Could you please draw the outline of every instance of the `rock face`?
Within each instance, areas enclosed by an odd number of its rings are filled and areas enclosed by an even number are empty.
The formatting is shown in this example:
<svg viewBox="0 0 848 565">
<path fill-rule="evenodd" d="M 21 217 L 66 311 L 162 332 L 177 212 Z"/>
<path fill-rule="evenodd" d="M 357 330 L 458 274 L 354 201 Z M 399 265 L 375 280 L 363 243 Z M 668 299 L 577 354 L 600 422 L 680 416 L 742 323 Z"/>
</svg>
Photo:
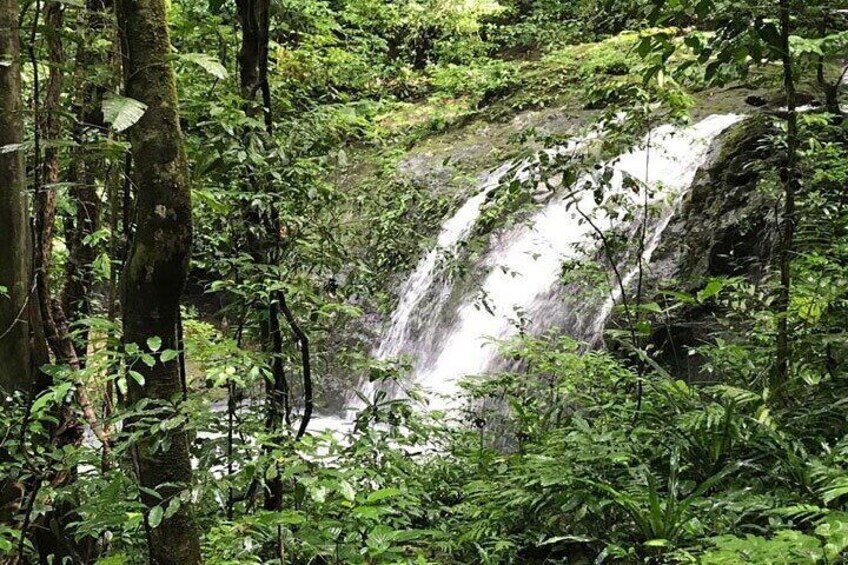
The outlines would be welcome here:
<svg viewBox="0 0 848 565">
<path fill-rule="evenodd" d="M 741 277 L 754 282 L 763 281 L 767 274 L 777 235 L 775 213 L 777 205 L 775 196 L 766 194 L 759 186 L 762 173 L 769 168 L 775 171 L 779 164 L 764 147 L 764 139 L 770 132 L 768 116 L 758 116 L 744 121 L 725 132 L 714 145 L 707 163 L 697 174 L 691 189 L 664 233 L 662 242 L 653 255 L 645 297 L 650 301 L 652 295 L 663 305 L 661 290 L 673 290 L 693 294 L 702 288 L 711 277 Z M 691 382 L 710 380 L 702 370 L 703 360 L 698 354 L 690 354 L 691 347 L 710 342 L 718 327 L 716 321 L 719 313 L 714 305 L 707 304 L 680 309 L 670 318 L 654 320 L 654 330 L 649 341 L 657 361 L 675 377 Z M 616 325 L 621 321 L 612 318 L 609 324 Z"/>
</svg>

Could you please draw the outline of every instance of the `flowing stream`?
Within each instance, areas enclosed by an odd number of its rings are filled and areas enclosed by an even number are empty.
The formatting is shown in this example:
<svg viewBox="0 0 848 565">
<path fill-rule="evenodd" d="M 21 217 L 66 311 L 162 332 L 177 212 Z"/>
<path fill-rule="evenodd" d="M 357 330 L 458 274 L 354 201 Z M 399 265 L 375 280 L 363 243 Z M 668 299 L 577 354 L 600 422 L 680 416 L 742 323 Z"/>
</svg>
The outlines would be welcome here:
<svg viewBox="0 0 848 565">
<path fill-rule="evenodd" d="M 530 160 L 516 167 L 508 163 L 482 179 L 481 189 L 443 222 L 436 246 L 423 256 L 400 290 L 400 300 L 375 354 L 382 360 L 408 354 L 413 360 L 413 379 L 428 393 L 431 408 L 449 408 L 458 396 L 457 380 L 463 376 L 483 374 L 495 367 L 499 356 L 495 340 L 507 339 L 522 330 L 534 335 L 553 327 L 586 342 L 599 342 L 606 319 L 621 295 L 620 289 L 588 308 L 566 307 L 561 279 L 563 261 L 586 256 L 585 247 L 592 244 L 596 229 L 606 230 L 617 225 L 617 220 L 596 204 L 591 187 L 597 186 L 597 175 L 583 174 L 571 188 L 563 187 L 526 222 L 492 236 L 488 250 L 480 266 L 485 270 L 478 292 L 462 298 L 453 312 L 446 312 L 454 286 L 440 266 L 439 258 L 446 253 L 453 253 L 472 231 L 488 194 L 508 172 L 526 181 L 533 164 Z M 662 208 L 647 224 L 641 265 L 648 263 L 676 208 L 706 158 L 711 143 L 723 131 L 742 118 L 736 114 L 713 115 L 689 127 L 660 126 L 651 131 L 635 148 L 600 167 L 612 174 L 605 182 L 606 194 L 618 193 L 638 206 L 648 200 L 651 208 Z M 622 280 L 611 288 L 628 288 L 639 273 L 639 262 L 635 258 L 618 270 Z M 546 152 L 550 155 L 579 149 L 592 135 Z M 639 181 L 635 191 L 631 179 Z"/>
</svg>

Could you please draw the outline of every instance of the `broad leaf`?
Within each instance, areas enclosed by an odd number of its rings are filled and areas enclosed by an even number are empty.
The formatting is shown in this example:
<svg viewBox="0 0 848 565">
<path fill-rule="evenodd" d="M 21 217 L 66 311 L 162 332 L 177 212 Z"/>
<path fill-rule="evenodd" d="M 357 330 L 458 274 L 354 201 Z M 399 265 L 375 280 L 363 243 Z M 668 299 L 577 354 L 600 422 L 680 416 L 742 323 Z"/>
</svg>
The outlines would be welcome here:
<svg viewBox="0 0 848 565">
<path fill-rule="evenodd" d="M 110 124 L 113 130 L 117 132 L 121 132 L 129 128 L 140 120 L 147 108 L 145 104 L 137 100 L 110 93 L 104 97 L 102 108 L 105 121 Z"/>
<path fill-rule="evenodd" d="M 199 66 L 204 70 L 216 78 L 220 80 L 227 78 L 228 72 L 226 68 L 215 58 L 207 54 L 201 53 L 190 53 L 180 55 L 181 59 L 188 62 L 193 63 Z"/>
</svg>

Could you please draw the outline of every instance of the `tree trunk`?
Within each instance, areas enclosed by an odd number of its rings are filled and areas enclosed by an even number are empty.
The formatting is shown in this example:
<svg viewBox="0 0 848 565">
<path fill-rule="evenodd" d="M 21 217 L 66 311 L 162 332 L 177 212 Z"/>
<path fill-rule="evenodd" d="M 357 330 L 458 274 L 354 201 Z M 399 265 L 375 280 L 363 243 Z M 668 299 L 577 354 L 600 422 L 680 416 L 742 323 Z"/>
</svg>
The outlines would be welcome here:
<svg viewBox="0 0 848 565">
<path fill-rule="evenodd" d="M 111 3 L 107 0 L 88 0 L 80 25 L 86 34 L 78 49 L 75 60 L 78 90 L 79 94 L 75 102 L 76 119 L 74 138 L 80 146 L 75 152 L 69 195 L 76 205 L 73 221 L 66 221 L 65 239 L 68 252 L 61 303 L 70 325 L 90 316 L 91 312 L 91 294 L 93 283 L 93 265 L 98 253 L 97 246 L 84 241 L 100 227 L 101 201 L 96 189 L 97 181 L 105 176 L 106 162 L 101 156 L 92 156 L 85 146 L 104 127 L 101 108 L 104 89 L 102 85 L 92 83 L 90 79 L 95 65 L 112 63 L 102 60 L 92 45 L 110 25 Z M 89 333 L 83 329 L 74 344 L 80 362 L 84 367 Z"/>
<path fill-rule="evenodd" d="M 129 130 L 134 164 L 133 176 L 137 187 L 137 229 L 123 274 L 124 340 L 147 351 L 149 338 L 160 337 L 162 349 L 177 349 L 177 326 L 180 301 L 188 271 L 192 233 L 190 192 L 187 163 L 180 129 L 177 97 L 171 59 L 171 47 L 167 28 L 165 0 L 118 0 L 115 5 L 121 40 L 126 95 L 148 105 L 141 120 Z M 157 491 L 166 502 L 191 487 L 192 473 L 187 435 L 182 425 L 168 433 L 167 447 L 157 447 L 146 434 L 136 445 L 136 469 L 142 486 Z M 190 565 L 201 562 L 199 536 L 190 505 L 184 502 L 176 513 L 151 530 L 150 541 L 151 561 L 161 565 Z M 134 403 L 146 399 L 173 411 L 169 416 L 174 417 L 182 397 L 178 359 L 163 362 L 158 357 L 152 367 L 137 362 L 133 368 L 144 376 L 144 386 L 129 378 L 129 402 Z M 142 501 L 150 508 L 161 501 L 144 493 Z"/>
<path fill-rule="evenodd" d="M 33 281 L 32 262 L 33 248 L 25 187 L 26 182 L 23 147 L 14 147 L 23 142 L 23 108 L 21 94 L 21 69 L 19 29 L 18 25 L 19 9 L 17 0 L 0 0 L 0 147 L 7 148 L 0 152 L 0 256 L 0 394 L 4 397 L 11 391 L 33 392 L 46 386 L 46 380 L 38 368 L 47 361 L 46 349 L 42 340 L 37 298 Z"/>
<path fill-rule="evenodd" d="M 60 179 L 60 168 L 58 147 L 51 143 L 45 149 L 42 160 L 39 155 L 41 169 L 35 192 L 35 270 L 44 281 L 40 285 L 47 289 L 49 270 L 52 259 L 52 249 L 56 211 L 56 186 Z M 39 115 L 38 127 L 41 142 L 54 142 L 58 139 L 60 131 L 59 113 L 64 75 L 62 68 L 64 61 L 64 53 L 61 37 L 63 21 L 63 6 L 58 2 L 50 2 L 45 8 L 45 19 L 48 50 L 49 73 L 43 107 Z"/>
<path fill-rule="evenodd" d="M 48 361 L 46 347 L 41 330 L 37 295 L 33 283 L 33 250 L 26 193 L 26 181 L 23 147 L 15 147 L 23 141 L 23 115 L 20 42 L 18 25 L 19 11 L 17 0 L 0 0 L 0 149 L 0 188 L 0 404 L 5 404 L 6 398 L 18 390 L 31 397 L 49 384 L 49 379 L 38 368 Z M 8 523 L 22 500 L 26 486 L 11 477 L 1 477 L 0 482 L 0 523 Z"/>
<path fill-rule="evenodd" d="M 780 272 L 780 286 L 777 304 L 778 325 L 777 334 L 775 388 L 781 388 L 788 382 L 790 368 L 791 342 L 788 314 L 791 286 L 791 262 L 796 219 L 796 196 L 800 189 L 800 178 L 797 163 L 797 156 L 799 144 L 797 121 L 797 100 L 792 56 L 790 50 L 791 20 L 790 0 L 780 0 L 781 47 L 784 85 L 787 103 L 787 132 L 786 136 L 787 154 L 783 175 L 784 197 L 784 207 L 780 232 L 779 268 Z"/>
<path fill-rule="evenodd" d="M 269 19 L 268 0 L 236 0 L 239 24 L 242 32 L 241 44 L 238 58 L 239 62 L 240 84 L 243 98 L 247 101 L 252 101 L 260 90 L 265 73 L 263 67 L 267 68 L 267 59 Z"/>
<path fill-rule="evenodd" d="M 257 94 L 261 94 L 266 132 L 269 136 L 273 133 L 273 127 L 268 80 L 268 69 L 269 13 L 268 0 L 236 0 L 238 15 L 241 30 L 241 44 L 239 55 L 240 86 L 247 115 L 254 115 L 257 109 L 254 104 Z M 279 318 L 279 305 L 269 293 L 267 336 L 267 349 L 271 356 L 272 382 L 266 382 L 265 428 L 269 433 L 276 434 L 286 425 L 290 424 L 290 394 L 284 366 L 282 336 Z M 278 234 L 273 218 L 264 217 L 253 210 L 246 210 L 246 221 L 252 224 L 259 224 L 265 227 L 266 236 L 249 237 L 248 247 L 255 263 L 271 263 Z M 268 480 L 264 506 L 266 510 L 279 510 L 282 504 L 283 492 L 282 480 L 277 476 Z M 251 170 L 251 186 L 257 194 L 266 187 Z"/>
</svg>

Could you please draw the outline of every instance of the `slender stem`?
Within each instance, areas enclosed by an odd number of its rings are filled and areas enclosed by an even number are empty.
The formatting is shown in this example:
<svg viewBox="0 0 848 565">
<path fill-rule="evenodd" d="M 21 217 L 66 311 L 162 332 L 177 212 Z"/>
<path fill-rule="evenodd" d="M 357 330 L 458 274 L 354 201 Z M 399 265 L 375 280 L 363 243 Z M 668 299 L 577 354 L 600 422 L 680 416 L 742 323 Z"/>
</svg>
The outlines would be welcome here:
<svg viewBox="0 0 848 565">
<path fill-rule="evenodd" d="M 286 302 L 285 295 L 283 292 L 278 292 L 278 299 L 280 308 L 290 327 L 300 345 L 303 375 L 304 393 L 304 411 L 295 440 L 302 439 L 306 431 L 312 415 L 314 405 L 313 392 L 313 384 L 308 336 L 303 331 L 297 323 Z"/>
<path fill-rule="evenodd" d="M 787 153 L 785 166 L 783 172 L 784 199 L 779 260 L 780 272 L 780 287 L 777 302 L 777 322 L 776 373 L 772 384 L 774 388 L 779 389 L 785 386 L 789 379 L 791 348 L 791 339 L 788 315 L 791 287 L 791 265 L 793 242 L 796 219 L 796 196 L 800 187 L 797 165 L 798 138 L 797 107 L 793 59 L 790 49 L 791 19 L 791 8 L 789 0 L 780 0 L 781 49 L 784 85 L 787 102 L 787 128 L 786 137 Z"/>
</svg>

